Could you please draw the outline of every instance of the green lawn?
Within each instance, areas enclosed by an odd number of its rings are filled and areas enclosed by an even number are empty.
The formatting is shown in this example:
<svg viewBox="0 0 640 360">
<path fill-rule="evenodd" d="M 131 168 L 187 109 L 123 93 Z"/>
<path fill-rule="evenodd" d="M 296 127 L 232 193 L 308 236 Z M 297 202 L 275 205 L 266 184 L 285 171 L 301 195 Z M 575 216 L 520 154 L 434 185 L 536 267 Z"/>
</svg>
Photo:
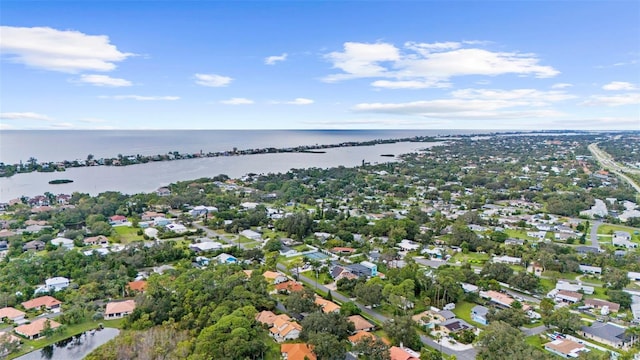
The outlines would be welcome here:
<svg viewBox="0 0 640 360">
<path fill-rule="evenodd" d="M 250 243 L 255 241 L 243 236 L 239 236 L 237 240 L 235 241 L 238 243 Z"/>
<path fill-rule="evenodd" d="M 467 253 L 457 253 L 453 256 L 454 261 L 459 261 L 462 263 L 467 263 L 481 265 L 485 263 L 485 262 L 489 260 L 489 254 L 484 254 L 472 252 Z"/>
<path fill-rule="evenodd" d="M 598 234 L 610 235 L 615 231 L 624 231 L 629 232 L 632 236 L 632 240 L 640 240 L 640 234 L 634 234 L 636 231 L 640 233 L 640 228 L 637 228 L 620 225 L 606 224 L 602 224 L 598 229 Z"/>
<path fill-rule="evenodd" d="M 506 229 L 504 231 L 509 237 L 533 241 L 537 241 L 537 238 L 535 238 L 527 236 L 527 232 L 526 230 Z"/>
<path fill-rule="evenodd" d="M 113 227 L 114 235 L 110 237 L 113 241 L 125 244 L 130 243 L 136 241 L 140 241 L 144 240 L 143 236 L 137 235 L 139 229 L 131 227 L 123 226 L 116 226 L 118 227 Z"/>
<path fill-rule="evenodd" d="M 463 301 L 456 304 L 456 308 L 453 311 L 457 318 L 464 320 L 469 323 L 475 325 L 479 327 L 484 327 L 484 325 L 472 321 L 471 316 L 471 309 L 478 304 L 469 302 Z"/>
<path fill-rule="evenodd" d="M 97 328 L 101 322 L 105 327 L 114 328 L 122 328 L 124 319 L 118 319 L 116 320 L 112 320 L 90 321 L 79 324 L 71 325 L 64 325 L 66 326 L 65 330 L 61 333 L 56 334 L 48 338 L 44 338 L 35 340 L 29 340 L 22 338 L 23 344 L 19 351 L 8 356 L 8 359 L 12 359 L 30 352 L 36 350 L 40 349 L 48 345 L 51 345 L 59 341 L 86 331 Z"/>
<path fill-rule="evenodd" d="M 542 349 L 544 344 L 550 341 L 550 340 L 539 335 L 533 335 L 525 338 L 525 342 L 528 344 L 533 346 L 539 349 Z"/>
</svg>

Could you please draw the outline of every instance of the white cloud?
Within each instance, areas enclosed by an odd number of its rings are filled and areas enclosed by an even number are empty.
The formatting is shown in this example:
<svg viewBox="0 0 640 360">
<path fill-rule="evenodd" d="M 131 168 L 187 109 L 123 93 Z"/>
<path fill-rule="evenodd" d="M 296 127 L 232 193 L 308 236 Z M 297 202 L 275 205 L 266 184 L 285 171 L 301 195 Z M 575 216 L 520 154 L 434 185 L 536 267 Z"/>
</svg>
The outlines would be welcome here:
<svg viewBox="0 0 640 360">
<path fill-rule="evenodd" d="M 333 68 L 341 70 L 342 72 L 326 76 L 322 80 L 329 82 L 362 78 L 378 78 L 387 79 L 372 82 L 372 86 L 400 89 L 418 89 L 428 87 L 442 87 L 449 86 L 449 79 L 456 76 L 477 75 L 494 76 L 506 74 L 515 74 L 521 76 L 534 76 L 538 78 L 547 78 L 556 76 L 560 72 L 552 67 L 540 65 L 537 55 L 517 52 L 495 52 L 475 47 L 485 44 L 481 42 L 468 41 L 460 42 L 423 43 L 407 42 L 402 49 L 390 43 L 361 43 L 345 42 L 343 51 L 331 52 L 324 57 L 333 64 Z"/>
<path fill-rule="evenodd" d="M 103 95 L 98 98 L 104 99 L 108 99 L 123 100 L 130 99 L 140 101 L 173 101 L 181 99 L 177 96 L 152 96 L 130 95 L 119 95 L 109 96 Z"/>
<path fill-rule="evenodd" d="M 75 126 L 71 123 L 65 122 L 61 123 L 55 123 L 51 125 L 52 128 L 65 129 L 71 128 Z"/>
<path fill-rule="evenodd" d="M 193 75 L 196 79 L 196 84 L 203 86 L 212 87 L 225 87 L 229 85 L 233 80 L 233 78 L 225 76 L 214 74 L 201 74 L 200 73 Z"/>
<path fill-rule="evenodd" d="M 451 92 L 451 98 L 397 103 L 364 103 L 358 104 L 352 109 L 357 112 L 414 115 L 432 118 L 447 119 L 508 119 L 554 117 L 562 116 L 562 113 L 548 107 L 556 102 L 575 98 L 575 96 L 559 91 L 541 91 L 533 89 L 500 90 L 490 89 L 463 89 Z"/>
<path fill-rule="evenodd" d="M 221 104 L 232 105 L 244 105 L 253 104 L 254 102 L 255 101 L 245 98 L 230 98 L 232 99 L 224 100 L 220 101 Z"/>
<path fill-rule="evenodd" d="M 590 99 L 582 103 L 582 105 L 591 106 L 616 106 L 631 105 L 640 104 L 640 93 L 629 93 L 627 94 L 615 95 L 611 96 L 595 95 L 590 97 Z"/>
<path fill-rule="evenodd" d="M 281 62 L 286 60 L 288 55 L 287 53 L 283 53 L 282 55 L 276 56 L 270 56 L 264 59 L 265 64 L 270 65 L 274 65 L 278 62 Z"/>
<path fill-rule="evenodd" d="M 48 121 L 52 120 L 48 116 L 32 112 L 6 112 L 4 113 L 0 113 L 0 119 L 11 120 L 31 120 Z"/>
<path fill-rule="evenodd" d="M 63 31 L 47 27 L 22 27 L 0 26 L 0 50 L 12 61 L 33 67 L 56 71 L 74 73 L 85 71 L 109 71 L 116 68 L 116 64 L 135 54 L 118 51 L 116 46 L 111 44 L 108 36 L 102 35 L 88 35 L 78 31 L 67 30 Z"/>
<path fill-rule="evenodd" d="M 370 84 L 375 87 L 393 89 L 419 89 L 439 87 L 447 87 L 451 86 L 451 84 L 443 82 L 432 81 L 414 80 L 395 81 L 385 80 L 376 80 Z"/>
<path fill-rule="evenodd" d="M 610 91 L 631 90 L 635 90 L 636 86 L 633 84 L 628 82 L 614 81 L 603 86 L 602 89 Z"/>
<path fill-rule="evenodd" d="M 271 102 L 274 104 L 279 104 L 298 105 L 306 105 L 313 104 L 315 100 L 304 98 L 297 98 L 291 101 L 277 101 Z"/>
<path fill-rule="evenodd" d="M 83 74 L 77 81 L 81 83 L 85 83 L 90 84 L 95 86 L 116 87 L 127 87 L 132 85 L 132 83 L 125 79 L 117 78 L 113 78 L 109 76 L 105 75 L 89 74 Z"/>
<path fill-rule="evenodd" d="M 570 87 L 574 86 L 573 85 L 568 83 L 556 83 L 551 86 L 552 89 L 564 89 Z"/>
<path fill-rule="evenodd" d="M 97 118 L 86 118 L 79 120 L 84 123 L 89 123 L 93 124 L 102 123 L 108 122 L 106 120 Z"/>
</svg>

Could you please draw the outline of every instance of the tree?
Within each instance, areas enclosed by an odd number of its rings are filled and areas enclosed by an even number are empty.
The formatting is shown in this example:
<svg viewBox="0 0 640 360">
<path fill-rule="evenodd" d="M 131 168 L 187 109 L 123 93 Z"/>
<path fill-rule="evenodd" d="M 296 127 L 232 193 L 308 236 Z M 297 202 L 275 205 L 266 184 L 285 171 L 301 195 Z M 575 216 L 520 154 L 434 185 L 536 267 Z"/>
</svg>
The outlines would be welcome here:
<svg viewBox="0 0 640 360">
<path fill-rule="evenodd" d="M 508 283 L 513 286 L 520 289 L 529 291 L 533 291 L 537 289 L 539 285 L 539 278 L 535 276 L 525 272 L 520 272 L 515 274 L 509 279 Z"/>
<path fill-rule="evenodd" d="M 346 340 L 350 334 L 354 331 L 354 326 L 352 322 L 348 321 L 346 316 L 342 314 L 334 312 L 328 313 L 318 312 L 314 312 L 305 317 L 301 322 L 302 330 L 299 337 L 304 340 L 312 339 L 316 334 L 330 334 L 336 337 L 338 341 Z"/>
<path fill-rule="evenodd" d="M 487 262 L 484 266 L 480 274 L 483 278 L 494 279 L 500 282 L 508 282 L 513 275 L 514 271 L 508 265 L 503 263 L 499 263 Z"/>
<path fill-rule="evenodd" d="M 346 347 L 345 340 L 341 341 L 334 335 L 327 333 L 316 333 L 309 339 L 309 343 L 313 346 L 313 352 L 317 357 L 318 360 L 344 360 L 346 352 L 345 345 Z"/>
<path fill-rule="evenodd" d="M 288 295 L 284 303 L 287 310 L 291 312 L 301 314 L 299 313 L 310 312 L 316 309 L 315 300 L 315 295 L 313 290 L 306 288 L 300 291 L 295 291 Z"/>
<path fill-rule="evenodd" d="M 525 324 L 529 322 L 529 318 L 525 312 L 522 309 L 510 308 L 498 310 L 492 308 L 487 315 L 487 319 L 490 323 L 493 322 L 502 321 L 516 328 L 518 328 Z"/>
<path fill-rule="evenodd" d="M 412 320 L 410 316 L 396 316 L 384 323 L 383 327 L 394 345 L 400 345 L 401 343 L 406 346 L 415 350 L 421 349 L 422 345 L 420 338 L 416 330 L 416 323 Z"/>
<path fill-rule="evenodd" d="M 571 312 L 567 307 L 563 307 L 556 310 L 548 317 L 548 323 L 558 328 L 560 332 L 565 333 L 574 333 L 582 327 L 580 316 Z"/>
<path fill-rule="evenodd" d="M 630 309 L 630 307 L 632 303 L 632 298 L 631 294 L 621 290 L 609 290 L 608 289 L 607 294 L 612 302 L 619 304 L 621 309 Z"/>
<path fill-rule="evenodd" d="M 525 342 L 524 333 L 504 322 L 498 321 L 490 324 L 480 335 L 477 342 L 478 353 L 476 358 L 482 360 L 506 359 L 513 360 L 520 360 L 541 359 L 545 358 L 544 354 L 540 351 L 532 347 Z"/>
<path fill-rule="evenodd" d="M 614 267 L 608 267 L 603 274 L 602 279 L 606 283 L 607 288 L 616 290 L 620 290 L 629 284 L 630 280 L 627 275 L 624 271 Z"/>
<path fill-rule="evenodd" d="M 45 320 L 42 332 L 42 335 L 45 337 L 50 337 L 54 332 L 51 326 L 51 323 L 49 319 Z"/>
<path fill-rule="evenodd" d="M 382 301 L 383 297 L 383 287 L 382 282 L 380 278 L 376 277 L 376 278 L 371 279 L 365 283 L 359 283 L 355 286 L 354 293 L 358 300 L 358 301 L 367 306 L 375 306 L 379 305 Z"/>
<path fill-rule="evenodd" d="M 551 316 L 554 310 L 555 306 L 555 304 L 553 300 L 547 297 L 546 297 L 541 300 L 540 305 L 541 314 L 543 323 L 546 325 L 544 326 L 549 326 L 548 318 Z"/>
<path fill-rule="evenodd" d="M 367 336 L 357 342 L 352 349 L 354 352 L 359 354 L 359 358 L 366 360 L 390 360 L 389 348 L 381 339 Z"/>
<path fill-rule="evenodd" d="M 361 314 L 361 310 L 354 302 L 348 301 L 350 302 L 343 303 L 340 309 L 340 312 L 346 316 L 357 315 Z"/>
</svg>

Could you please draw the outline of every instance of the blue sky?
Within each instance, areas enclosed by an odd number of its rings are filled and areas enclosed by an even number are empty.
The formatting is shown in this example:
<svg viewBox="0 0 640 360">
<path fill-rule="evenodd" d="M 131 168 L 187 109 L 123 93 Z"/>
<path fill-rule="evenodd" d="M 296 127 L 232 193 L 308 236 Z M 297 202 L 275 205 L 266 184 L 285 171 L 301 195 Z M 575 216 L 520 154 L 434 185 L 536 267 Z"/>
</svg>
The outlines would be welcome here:
<svg viewBox="0 0 640 360">
<path fill-rule="evenodd" d="M 442 129 L 640 129 L 640 1 L 351 1 L 86 1 L 82 2 L 3 0 L 0 4 L 0 129 Z"/>
</svg>

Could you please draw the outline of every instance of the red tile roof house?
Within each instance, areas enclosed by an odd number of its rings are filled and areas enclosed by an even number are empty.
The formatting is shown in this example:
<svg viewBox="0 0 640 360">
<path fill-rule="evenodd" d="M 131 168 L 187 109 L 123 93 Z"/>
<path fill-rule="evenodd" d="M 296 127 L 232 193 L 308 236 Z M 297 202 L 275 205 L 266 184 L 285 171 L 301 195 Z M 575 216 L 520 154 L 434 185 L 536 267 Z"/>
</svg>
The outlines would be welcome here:
<svg viewBox="0 0 640 360">
<path fill-rule="evenodd" d="M 5 317 L 9 319 L 11 321 L 17 323 L 23 322 L 24 321 L 25 313 L 16 309 L 12 307 L 6 307 L 1 309 L 0 310 L 0 322 L 1 320 L 2 322 Z"/>
<path fill-rule="evenodd" d="M 281 350 L 282 358 L 286 360 L 316 360 L 316 356 L 309 345 L 300 343 L 291 343 L 289 344 L 281 344 Z"/>
<path fill-rule="evenodd" d="M 133 281 L 128 283 L 127 287 L 130 291 L 135 292 L 143 292 L 146 290 L 147 286 L 147 281 L 143 280 L 139 280 L 137 281 Z"/>
<path fill-rule="evenodd" d="M 134 300 L 124 300 L 126 301 L 113 302 L 107 303 L 104 317 L 106 319 L 118 319 L 131 314 L 135 310 L 136 305 Z"/>
<path fill-rule="evenodd" d="M 61 324 L 49 319 L 41 318 L 36 320 L 29 324 L 22 325 L 15 328 L 14 330 L 17 334 L 29 339 L 33 340 L 42 337 L 41 333 L 42 333 L 45 328 L 46 321 L 49 321 L 51 329 L 55 329 L 61 326 Z"/>
<path fill-rule="evenodd" d="M 125 216 L 119 215 L 114 215 L 109 218 L 109 222 L 111 225 L 122 224 L 126 223 L 127 222 L 127 218 Z"/>
<path fill-rule="evenodd" d="M 22 303 L 22 306 L 27 310 L 36 309 L 40 309 L 43 307 L 53 312 L 59 312 L 62 302 L 56 299 L 51 296 L 42 296 Z"/>
<path fill-rule="evenodd" d="M 85 245 L 101 245 L 108 244 L 109 242 L 108 238 L 103 235 L 98 235 L 100 236 L 89 237 L 84 239 L 83 241 Z"/>
</svg>

